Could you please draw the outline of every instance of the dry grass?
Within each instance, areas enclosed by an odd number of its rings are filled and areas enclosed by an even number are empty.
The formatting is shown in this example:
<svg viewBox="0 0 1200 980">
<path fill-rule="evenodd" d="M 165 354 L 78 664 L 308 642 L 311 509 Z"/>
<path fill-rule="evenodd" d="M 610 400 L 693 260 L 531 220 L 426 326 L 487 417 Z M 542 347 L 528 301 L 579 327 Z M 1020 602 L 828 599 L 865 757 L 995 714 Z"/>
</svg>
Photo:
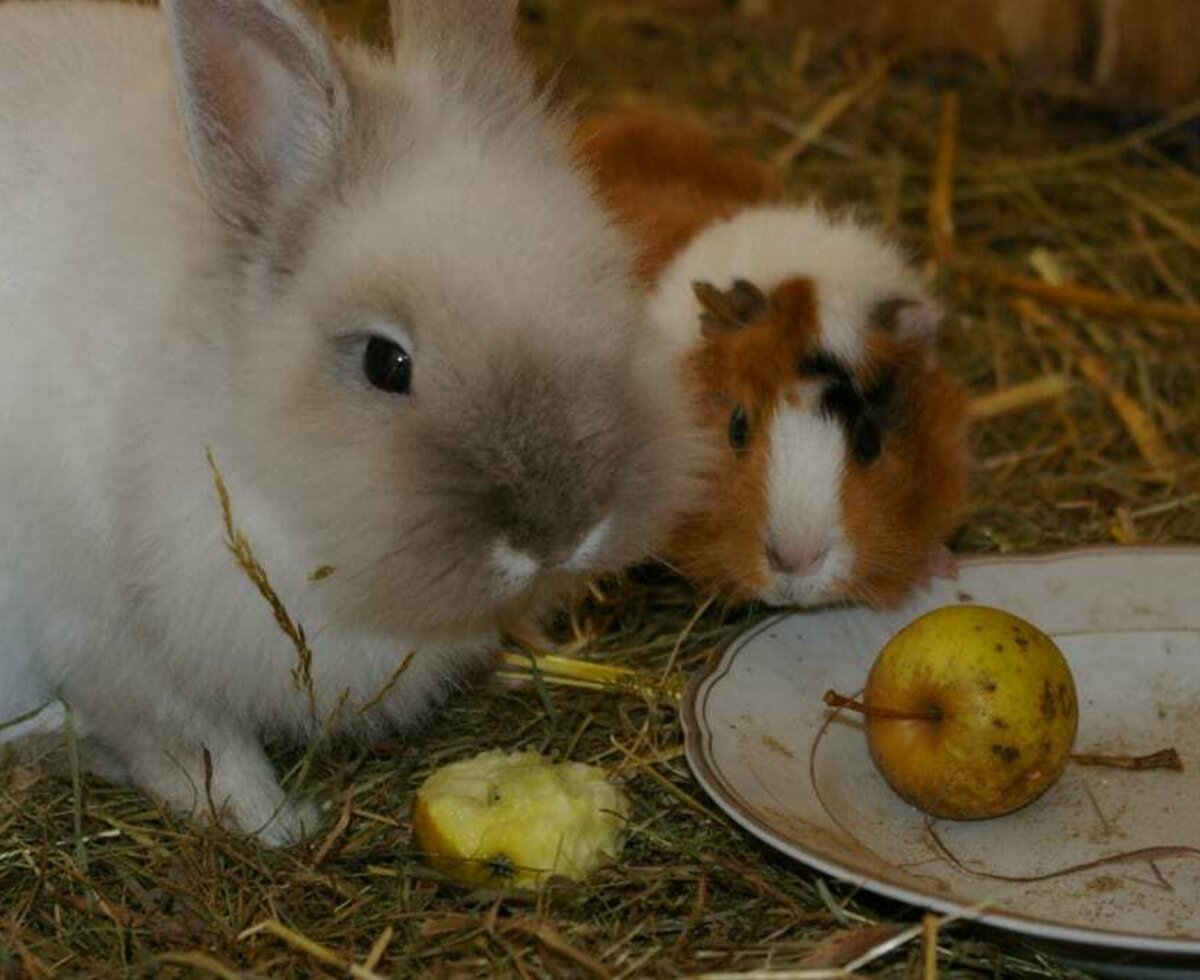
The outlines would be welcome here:
<svg viewBox="0 0 1200 980">
<path fill-rule="evenodd" d="M 524 692 L 491 687 L 457 698 L 423 739 L 366 752 L 338 745 L 316 755 L 278 754 L 295 787 L 330 801 L 324 835 L 293 851 L 264 851 L 246 839 L 182 824 L 134 793 L 87 779 L 82 786 L 11 766 L 0 781 L 0 976 L 313 976 L 655 977 L 846 964 L 890 939 L 896 949 L 865 967 L 863 975 L 892 978 L 923 976 L 1027 978 L 1073 976 L 1019 943 L 959 925 L 923 924 L 919 912 L 865 896 L 777 857 L 718 816 L 686 769 L 675 712 L 630 690 L 608 694 L 545 683 Z M 816 194 L 875 216 L 922 255 L 957 318 L 945 341 L 946 356 L 979 396 L 975 506 L 957 545 L 967 551 L 1017 551 L 1091 542 L 1200 541 L 1200 324 L 1200 195 L 1194 105 L 1146 131 L 1113 131 L 1103 119 L 1009 92 L 1003 77 L 973 65 L 876 62 L 844 50 L 814 61 L 804 38 L 778 25 L 759 31 L 718 15 L 694 21 L 622 7 L 541 0 L 528 5 L 525 34 L 541 68 L 558 72 L 558 89 L 586 109 L 652 96 L 705 118 L 731 143 L 752 147 L 783 166 L 797 194 Z M 412 788 L 435 766 L 495 746 L 537 749 L 613 766 L 626 778 L 636 806 L 632 838 L 623 862 L 579 890 L 532 898 L 462 893 L 410 854 L 407 815 Z M 696 602 L 680 585 L 648 572 L 598 593 L 560 630 L 568 651 L 595 661 L 658 671 L 671 683 L 698 671 L 740 622 L 726 611 L 709 609 L 685 636 Z M 378 4 L 329 3 L 339 26 L 376 30 L 384 23 Z"/>
</svg>

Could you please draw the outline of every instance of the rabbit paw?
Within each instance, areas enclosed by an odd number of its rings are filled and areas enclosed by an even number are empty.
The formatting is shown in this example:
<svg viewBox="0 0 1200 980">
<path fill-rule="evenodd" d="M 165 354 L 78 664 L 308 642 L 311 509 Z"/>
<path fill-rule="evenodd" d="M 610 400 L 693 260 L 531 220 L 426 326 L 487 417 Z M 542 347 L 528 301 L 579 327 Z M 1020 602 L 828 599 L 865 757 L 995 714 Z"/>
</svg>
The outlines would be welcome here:
<svg viewBox="0 0 1200 980">
<path fill-rule="evenodd" d="M 298 843 L 313 833 L 321 823 L 321 809 L 314 801 L 285 801 L 280 808 L 276 810 L 269 821 L 254 832 L 258 839 L 268 847 L 288 846 Z"/>
<path fill-rule="evenodd" d="M 199 748 L 178 746 L 167 748 L 168 742 L 143 739 L 137 747 L 124 746 L 133 781 L 142 789 L 185 817 L 216 822 L 226 828 L 254 835 L 267 846 L 281 846 L 295 843 L 316 830 L 320 823 L 320 809 L 311 802 L 290 800 L 276 778 L 272 767 L 255 738 L 223 732 L 205 740 Z"/>
</svg>

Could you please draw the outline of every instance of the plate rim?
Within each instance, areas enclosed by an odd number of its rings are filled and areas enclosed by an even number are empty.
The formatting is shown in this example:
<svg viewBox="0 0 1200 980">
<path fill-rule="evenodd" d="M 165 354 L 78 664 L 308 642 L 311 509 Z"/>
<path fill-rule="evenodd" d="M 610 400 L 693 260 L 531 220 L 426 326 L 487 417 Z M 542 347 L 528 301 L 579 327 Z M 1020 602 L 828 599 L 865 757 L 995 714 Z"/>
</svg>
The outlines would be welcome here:
<svg viewBox="0 0 1200 980">
<path fill-rule="evenodd" d="M 806 852 L 774 834 L 768 824 L 757 816 L 752 807 L 740 807 L 737 794 L 726 783 L 707 752 L 712 733 L 700 721 L 706 699 L 741 649 L 776 623 L 797 614 L 798 609 L 784 609 L 739 632 L 717 646 L 709 668 L 690 680 L 679 708 L 685 743 L 685 756 L 693 774 L 711 800 L 732 820 L 759 840 L 793 860 L 851 885 L 918 908 L 924 908 L 1032 937 L 1085 946 L 1200 959 L 1200 939 L 1174 939 L 1164 936 L 1062 924 L 1053 920 L 1007 912 L 995 912 L 906 887 L 879 882 L 867 873 L 839 860 Z M 1042 552 L 972 555 L 958 559 L 960 568 L 999 564 L 1048 563 L 1107 553 L 1153 556 L 1191 554 L 1200 558 L 1200 546 L 1189 544 L 1118 546 L 1098 544 Z"/>
</svg>

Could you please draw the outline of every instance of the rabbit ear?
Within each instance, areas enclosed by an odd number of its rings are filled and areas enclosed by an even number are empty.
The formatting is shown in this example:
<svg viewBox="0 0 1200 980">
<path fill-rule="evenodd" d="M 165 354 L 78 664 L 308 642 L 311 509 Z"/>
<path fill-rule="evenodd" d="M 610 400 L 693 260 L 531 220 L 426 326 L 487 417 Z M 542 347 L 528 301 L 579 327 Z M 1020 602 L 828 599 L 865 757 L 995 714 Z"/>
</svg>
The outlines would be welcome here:
<svg viewBox="0 0 1200 980">
<path fill-rule="evenodd" d="M 415 61 L 432 66 L 448 83 L 475 89 L 477 95 L 494 95 L 497 80 L 522 86 L 530 78 L 515 39 L 517 0 L 390 0 L 391 24 L 397 59 L 402 63 Z"/>
<path fill-rule="evenodd" d="M 164 0 L 177 84 L 190 147 L 197 171 L 215 209 L 225 218 L 252 231 L 281 206 L 287 206 L 327 174 L 346 123 L 348 99 L 345 81 L 336 63 L 327 36 L 286 0 Z"/>
</svg>

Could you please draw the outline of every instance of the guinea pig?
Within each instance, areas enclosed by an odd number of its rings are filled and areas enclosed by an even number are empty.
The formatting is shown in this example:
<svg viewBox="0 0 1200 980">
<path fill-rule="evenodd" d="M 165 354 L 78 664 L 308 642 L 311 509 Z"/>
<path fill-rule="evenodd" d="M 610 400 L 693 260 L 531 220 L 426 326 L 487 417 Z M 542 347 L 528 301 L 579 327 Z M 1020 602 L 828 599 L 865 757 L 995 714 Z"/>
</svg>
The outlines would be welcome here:
<svg viewBox="0 0 1200 980">
<path fill-rule="evenodd" d="M 282 843 L 314 827 L 317 811 L 285 794 L 262 748 L 265 738 L 304 739 L 325 731 L 362 736 L 417 723 L 465 671 L 489 662 L 503 626 L 564 598 L 586 578 L 620 569 L 650 552 L 688 486 L 691 421 L 671 366 L 641 323 L 628 242 L 598 205 L 569 152 L 569 132 L 546 110 L 513 39 L 515 0 L 395 0 L 395 56 L 338 43 L 289 0 L 165 0 L 161 9 L 119 3 L 0 3 L 0 555 L 0 720 L 55 698 L 68 703 L 92 766 L 132 782 L 185 815 L 219 810 L 225 824 Z M 301 657 L 229 550 L 245 537 L 310 653 Z M 232 518 L 228 537 L 207 449 L 225 482 Z"/>
<path fill-rule="evenodd" d="M 674 525 L 667 560 L 703 589 L 734 599 L 800 607 L 847 601 L 893 606 L 921 583 L 952 568 L 944 543 L 960 521 L 968 490 L 967 403 L 965 388 L 938 364 L 933 349 L 942 313 L 898 248 L 861 221 L 830 217 L 815 206 L 786 204 L 774 174 L 754 159 L 721 152 L 705 131 L 655 113 L 634 111 L 590 119 L 577 131 L 576 148 L 597 181 L 600 197 L 641 245 L 639 270 L 646 282 L 648 323 L 671 345 L 718 458 L 707 473 L 707 494 Z"/>
</svg>

